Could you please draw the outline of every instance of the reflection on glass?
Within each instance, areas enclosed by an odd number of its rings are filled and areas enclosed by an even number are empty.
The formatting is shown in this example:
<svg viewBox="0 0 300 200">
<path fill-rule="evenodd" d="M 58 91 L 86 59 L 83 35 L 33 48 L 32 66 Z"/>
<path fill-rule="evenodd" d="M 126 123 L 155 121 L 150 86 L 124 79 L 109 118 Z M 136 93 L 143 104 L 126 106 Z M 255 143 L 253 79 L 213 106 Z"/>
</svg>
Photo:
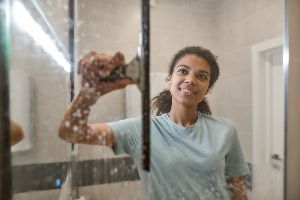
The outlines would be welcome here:
<svg viewBox="0 0 300 200">
<path fill-rule="evenodd" d="M 55 61 L 56 61 L 58 65 L 63 67 L 66 71 L 66 72 L 70 72 L 70 66 L 69 62 L 65 59 L 61 52 L 57 49 L 55 41 L 50 37 L 32 17 L 30 14 L 22 4 L 18 1 L 17 1 L 12 5 L 13 11 L 13 18 L 15 21 L 16 25 L 22 29 L 28 34 L 30 35 L 35 42 L 43 48 L 43 50 L 50 54 Z"/>
<path fill-rule="evenodd" d="M 10 118 L 22 129 L 23 135 L 23 139 L 14 145 L 12 147 L 13 199 L 58 199 L 60 192 L 61 183 L 56 180 L 64 180 L 68 170 L 69 150 L 68 146 L 57 138 L 57 128 L 61 117 L 69 102 L 69 91 L 68 87 L 69 77 L 69 70 L 68 57 L 63 47 L 66 43 L 66 37 L 67 27 L 65 22 L 61 21 L 57 21 L 56 17 L 63 19 L 67 17 L 67 10 L 63 9 L 61 4 L 51 5 L 58 7 L 51 12 L 56 12 L 55 18 L 51 18 L 47 11 L 50 5 L 43 1 L 19 1 L 15 0 L 10 2 L 10 38 L 11 45 L 9 69 L 10 91 Z M 47 15 L 47 22 L 44 20 Z"/>
<path fill-rule="evenodd" d="M 224 0 L 215 1 L 197 0 L 174 1 L 170 0 L 152 1 L 151 14 L 151 96 L 153 97 L 174 84 L 174 79 L 167 79 L 170 59 L 177 51 L 187 46 L 204 46 L 218 56 L 217 60 L 220 67 L 220 76 L 215 86 L 211 88 L 206 96 L 213 118 L 227 118 L 236 126 L 236 135 L 241 145 L 241 150 L 235 152 L 242 152 L 253 173 L 246 178 L 248 199 L 283 199 L 283 156 L 281 107 L 277 106 L 282 104 L 282 62 L 282 58 L 283 8 L 283 0 L 254 1 Z M 23 70 L 21 74 L 29 73 L 32 84 L 30 120 L 33 124 L 32 133 L 32 149 L 13 153 L 13 165 L 25 167 L 30 164 L 39 165 L 47 163 L 47 167 L 64 175 L 59 177 L 50 171 L 45 177 L 35 176 L 34 184 L 39 184 L 41 179 L 48 180 L 55 186 L 41 189 L 37 187 L 24 190 L 15 191 L 14 199 L 25 199 L 25 194 L 30 199 L 41 199 L 39 195 L 56 200 L 61 190 L 52 190 L 64 182 L 67 171 L 64 164 L 68 157 L 69 146 L 57 137 L 57 132 L 63 113 L 67 107 L 69 94 L 67 88 L 67 69 L 62 69 L 50 52 L 39 46 L 33 46 L 32 36 L 18 30 L 13 23 L 12 28 L 12 47 L 11 70 Z M 140 180 L 154 180 L 149 185 L 156 186 L 153 173 L 161 173 L 160 177 L 173 176 L 156 185 L 168 185 L 167 182 L 179 181 L 178 185 L 169 191 L 176 190 L 173 194 L 166 192 L 160 194 L 166 198 L 177 199 L 186 197 L 197 188 L 190 185 L 184 169 L 188 166 L 196 170 L 188 172 L 198 180 L 197 185 L 209 185 L 205 191 L 197 190 L 202 198 L 206 194 L 215 195 L 216 199 L 221 198 L 225 191 L 216 186 L 216 182 L 225 187 L 224 182 L 213 176 L 203 180 L 204 170 L 209 171 L 226 164 L 225 160 L 219 165 L 213 165 L 209 168 L 184 159 L 191 155 L 195 162 L 200 159 L 199 150 L 193 142 L 201 139 L 199 133 L 186 148 L 195 147 L 195 154 L 189 154 L 172 166 L 167 165 L 174 162 L 174 154 L 179 155 L 185 151 L 171 142 L 173 149 L 169 154 L 161 148 L 166 146 L 157 142 L 153 144 L 164 159 L 159 161 L 162 166 L 154 168 L 150 174 L 137 173 L 138 166 L 126 154 L 115 157 L 110 147 L 95 145 L 78 145 L 78 183 L 80 196 L 92 199 L 147 199 L 146 190 L 151 194 L 151 190 L 160 191 L 153 187 L 145 188 Z M 75 40 L 77 61 L 92 50 L 110 55 L 118 51 L 123 53 L 127 63 L 136 55 L 140 18 L 140 0 L 119 1 L 115 0 L 77 0 L 76 5 L 76 35 Z M 87 108 L 74 109 L 74 117 L 85 116 L 77 121 L 78 126 L 72 126 L 71 118 L 62 125 L 75 131 L 80 131 L 80 123 L 99 123 L 110 122 L 141 115 L 140 94 L 136 86 L 132 84 L 124 89 L 108 93 L 99 99 L 92 108 L 88 119 Z M 36 1 L 63 44 L 67 44 L 67 1 Z M 186 73 L 205 79 L 206 73 L 196 73 L 185 60 L 175 73 Z M 51 38 L 57 42 L 55 38 L 36 15 L 34 9 L 26 6 L 31 16 Z M 168 129 L 195 124 L 182 122 L 171 114 L 164 116 L 172 122 L 177 122 Z M 203 149 L 208 152 L 218 152 L 217 157 L 229 150 L 217 148 L 221 145 L 215 144 L 211 150 Z M 103 142 L 104 136 L 93 140 L 94 135 L 81 136 L 83 140 Z M 192 95 L 196 92 L 190 87 L 179 89 L 186 95 Z M 76 77 L 77 95 L 82 86 L 81 77 Z M 59 52 L 65 52 L 61 46 L 67 45 L 55 45 Z M 222 134 L 223 129 L 219 130 L 211 134 Z M 128 144 L 134 143 L 134 139 L 127 139 Z M 52 164 L 62 164 L 56 169 Z M 65 186 L 72 185 L 68 179 Z M 139 160 L 138 154 L 132 158 Z M 69 193 L 67 187 L 63 192 Z M 61 54 L 61 58 L 69 57 Z M 184 187 L 179 185 L 187 182 Z M 218 178 L 223 177 L 223 172 Z"/>
</svg>

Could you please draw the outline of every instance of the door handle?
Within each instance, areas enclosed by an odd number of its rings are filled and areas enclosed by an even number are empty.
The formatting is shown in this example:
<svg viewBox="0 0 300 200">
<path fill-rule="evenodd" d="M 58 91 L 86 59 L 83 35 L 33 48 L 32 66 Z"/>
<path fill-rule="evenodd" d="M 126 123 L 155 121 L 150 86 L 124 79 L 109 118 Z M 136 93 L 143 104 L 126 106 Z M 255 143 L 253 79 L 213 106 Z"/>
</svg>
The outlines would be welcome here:
<svg viewBox="0 0 300 200">
<path fill-rule="evenodd" d="M 275 153 L 271 155 L 271 158 L 275 160 L 280 160 L 278 161 L 282 160 L 278 154 Z"/>
</svg>

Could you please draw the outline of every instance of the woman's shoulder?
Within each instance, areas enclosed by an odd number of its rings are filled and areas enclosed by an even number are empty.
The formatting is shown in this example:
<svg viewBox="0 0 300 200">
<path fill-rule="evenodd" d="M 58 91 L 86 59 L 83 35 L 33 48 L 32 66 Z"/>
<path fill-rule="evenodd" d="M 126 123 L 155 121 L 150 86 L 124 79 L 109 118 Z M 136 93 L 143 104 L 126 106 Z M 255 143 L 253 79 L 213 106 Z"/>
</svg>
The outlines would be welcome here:
<svg viewBox="0 0 300 200">
<path fill-rule="evenodd" d="M 200 113 L 200 114 L 206 123 L 206 125 L 211 126 L 218 128 L 234 130 L 232 131 L 236 132 L 236 129 L 234 123 L 229 119 L 224 117 L 213 115 L 215 116 L 204 114 L 205 113 Z"/>
</svg>

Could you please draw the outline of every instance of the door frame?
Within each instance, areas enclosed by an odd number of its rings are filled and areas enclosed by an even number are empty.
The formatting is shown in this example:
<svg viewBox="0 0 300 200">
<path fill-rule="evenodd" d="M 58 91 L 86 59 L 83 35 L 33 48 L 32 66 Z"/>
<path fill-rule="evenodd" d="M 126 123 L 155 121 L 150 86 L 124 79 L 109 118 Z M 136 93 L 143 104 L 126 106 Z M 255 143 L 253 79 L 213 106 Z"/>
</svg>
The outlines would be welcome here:
<svg viewBox="0 0 300 200">
<path fill-rule="evenodd" d="M 269 166 L 268 164 L 270 155 L 269 154 L 270 144 L 266 142 L 270 139 L 270 134 L 260 134 L 263 133 L 268 133 L 268 125 L 264 121 L 268 120 L 268 112 L 267 108 L 268 98 L 268 94 L 266 91 L 266 87 L 268 87 L 268 66 L 265 62 L 265 53 L 274 50 L 278 48 L 283 48 L 283 37 L 280 37 L 272 39 L 253 45 L 251 50 L 252 56 L 252 91 L 253 113 L 252 117 L 253 137 L 252 145 L 253 161 L 253 186 L 252 195 L 254 199 L 266 199 L 268 194 L 272 194 L 271 188 L 267 188 L 269 185 L 264 183 L 269 180 L 267 180 L 267 176 L 264 176 Z M 262 115 L 262 110 L 267 111 Z M 283 163 L 283 168 L 286 166 Z M 283 169 L 283 173 L 284 174 L 285 169 Z"/>
</svg>

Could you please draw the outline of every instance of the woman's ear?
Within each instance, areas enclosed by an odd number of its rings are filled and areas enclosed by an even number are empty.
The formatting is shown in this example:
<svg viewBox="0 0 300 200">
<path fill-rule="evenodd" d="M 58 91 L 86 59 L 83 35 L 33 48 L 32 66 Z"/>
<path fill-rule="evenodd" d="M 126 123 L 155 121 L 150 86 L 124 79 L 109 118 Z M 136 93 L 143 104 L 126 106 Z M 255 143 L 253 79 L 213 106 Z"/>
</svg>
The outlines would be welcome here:
<svg viewBox="0 0 300 200">
<path fill-rule="evenodd" d="M 211 90 L 211 88 L 208 88 L 205 94 L 206 96 Z"/>
<path fill-rule="evenodd" d="M 167 83 L 169 87 L 171 83 L 171 75 L 169 75 L 166 79 L 166 83 Z"/>
</svg>

